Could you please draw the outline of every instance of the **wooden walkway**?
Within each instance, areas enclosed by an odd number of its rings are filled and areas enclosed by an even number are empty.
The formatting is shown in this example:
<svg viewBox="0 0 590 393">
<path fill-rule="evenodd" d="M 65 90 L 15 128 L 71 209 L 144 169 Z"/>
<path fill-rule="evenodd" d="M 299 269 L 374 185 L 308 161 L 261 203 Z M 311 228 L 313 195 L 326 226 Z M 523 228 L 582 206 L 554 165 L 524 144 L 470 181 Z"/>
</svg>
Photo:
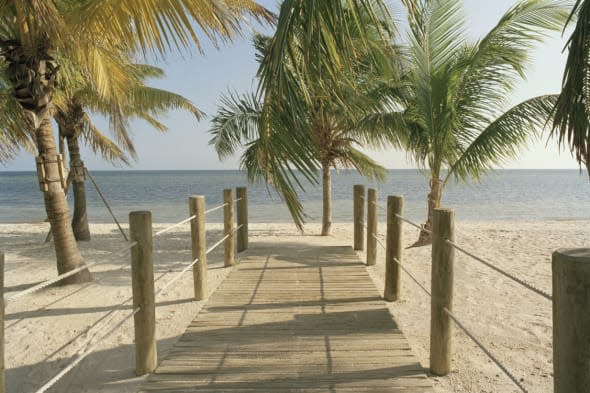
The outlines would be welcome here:
<svg viewBox="0 0 590 393">
<path fill-rule="evenodd" d="M 278 248 L 257 247 L 250 250 L 213 295 L 180 339 L 143 386 L 141 392 L 432 392 L 433 388 L 424 371 L 412 353 L 404 336 L 395 323 L 362 264 L 350 247 L 323 247 L 290 243 Z"/>
</svg>

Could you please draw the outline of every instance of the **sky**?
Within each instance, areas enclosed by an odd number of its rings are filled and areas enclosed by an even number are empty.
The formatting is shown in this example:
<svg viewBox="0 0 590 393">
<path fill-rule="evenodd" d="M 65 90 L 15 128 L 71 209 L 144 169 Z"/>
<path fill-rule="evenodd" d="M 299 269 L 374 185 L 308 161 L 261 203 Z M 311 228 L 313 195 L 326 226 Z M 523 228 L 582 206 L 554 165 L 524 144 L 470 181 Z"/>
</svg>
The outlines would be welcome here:
<svg viewBox="0 0 590 393">
<path fill-rule="evenodd" d="M 199 122 L 188 114 L 178 111 L 172 112 L 162 120 L 170 128 L 166 134 L 158 133 L 143 122 L 133 122 L 131 127 L 139 158 L 129 167 L 114 166 L 86 149 L 81 150 L 87 167 L 91 170 L 131 169 L 136 170 L 182 170 L 235 169 L 239 168 L 239 155 L 221 162 L 209 143 L 209 120 L 216 112 L 220 95 L 229 91 L 243 93 L 255 89 L 257 65 L 250 39 L 251 29 L 240 38 L 217 49 L 210 43 L 206 43 L 203 54 L 195 53 L 183 56 L 168 56 L 167 61 L 155 64 L 166 70 L 167 77 L 150 83 L 153 87 L 163 88 L 181 94 L 189 99 L 209 116 Z M 528 79 L 521 84 L 510 99 L 513 105 L 531 96 L 559 92 L 562 78 L 566 55 L 563 51 L 568 34 L 555 33 L 533 51 L 533 62 L 527 73 Z M 546 137 L 522 150 L 518 158 L 505 163 L 501 168 L 516 169 L 579 168 L 569 151 L 559 151 L 556 141 Z M 502 15 L 517 0 L 463 0 L 470 38 L 476 40 L 481 37 L 495 25 Z M 396 169 L 415 168 L 404 152 L 392 150 L 380 151 L 366 150 L 372 157 L 387 168 Z M 30 153 L 23 152 L 11 162 L 0 167 L 0 171 L 34 171 L 34 159 Z M 389 0 L 395 19 L 402 21 L 404 17 L 400 0 Z M 276 0 L 258 0 L 259 3 L 273 10 L 277 10 Z M 271 27 L 254 26 L 259 32 L 272 33 Z M 96 119 L 97 124 L 107 132 L 108 125 L 104 120 Z"/>
</svg>

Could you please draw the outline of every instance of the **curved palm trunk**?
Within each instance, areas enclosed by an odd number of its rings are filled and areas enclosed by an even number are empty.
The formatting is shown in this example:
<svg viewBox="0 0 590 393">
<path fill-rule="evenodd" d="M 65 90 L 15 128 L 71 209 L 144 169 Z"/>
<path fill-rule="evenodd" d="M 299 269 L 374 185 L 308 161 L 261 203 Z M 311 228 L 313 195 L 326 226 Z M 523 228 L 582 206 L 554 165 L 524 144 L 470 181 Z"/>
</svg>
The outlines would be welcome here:
<svg viewBox="0 0 590 393">
<path fill-rule="evenodd" d="M 39 165 L 39 169 L 45 172 L 43 177 L 47 180 L 44 195 L 45 207 L 54 238 L 58 274 L 62 274 L 84 265 L 83 259 L 79 251 L 70 225 L 68 207 L 60 177 L 60 171 L 57 152 L 50 120 L 45 117 L 36 132 L 37 145 L 39 152 L 39 156 L 44 165 Z M 84 270 L 59 282 L 63 285 L 91 281 L 92 277 L 88 270 Z"/>
<path fill-rule="evenodd" d="M 432 219 L 434 210 L 440 207 L 440 203 L 441 201 L 444 184 L 440 179 L 433 177 L 430 182 L 430 192 L 428 195 L 428 213 L 427 220 L 423 226 L 423 228 L 420 233 L 418 240 L 413 244 L 409 247 L 417 247 L 429 245 L 432 243 L 432 238 L 431 234 L 432 228 Z"/>
<path fill-rule="evenodd" d="M 323 196 L 323 206 L 322 223 L 322 227 L 321 236 L 327 236 L 331 234 L 332 218 L 332 185 L 330 169 L 330 163 L 322 163 L 322 174 Z"/>
<path fill-rule="evenodd" d="M 67 137 L 67 139 L 70 161 L 72 185 L 74 200 L 74 212 L 71 225 L 76 240 L 81 241 L 89 241 L 91 237 L 88 223 L 87 210 L 85 187 L 85 181 L 84 164 L 81 158 L 79 144 L 77 136 Z"/>
</svg>

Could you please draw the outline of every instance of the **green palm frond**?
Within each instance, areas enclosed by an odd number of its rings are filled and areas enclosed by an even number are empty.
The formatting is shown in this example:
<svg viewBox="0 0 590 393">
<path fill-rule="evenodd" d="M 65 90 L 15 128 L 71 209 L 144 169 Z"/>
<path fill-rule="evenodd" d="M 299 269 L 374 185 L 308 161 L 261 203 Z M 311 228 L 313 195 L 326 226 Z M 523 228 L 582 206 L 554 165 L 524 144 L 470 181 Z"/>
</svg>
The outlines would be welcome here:
<svg viewBox="0 0 590 393">
<path fill-rule="evenodd" d="M 363 176 L 370 180 L 375 180 L 381 182 L 386 180 L 387 174 L 387 170 L 361 151 L 349 145 L 346 150 L 346 154 L 342 156 L 339 160 L 344 167 L 353 167 Z"/>
<path fill-rule="evenodd" d="M 471 178 L 477 178 L 485 171 L 489 169 L 495 164 L 499 164 L 508 159 L 516 157 L 520 148 L 533 139 L 539 137 L 542 129 L 550 125 L 550 117 L 558 95 L 547 95 L 533 98 L 523 102 L 511 108 L 489 125 L 473 140 L 467 142 L 461 155 L 454 163 L 450 169 L 445 182 L 452 176 L 464 180 Z"/>
<path fill-rule="evenodd" d="M 252 141 L 260 137 L 262 106 L 260 101 L 254 94 L 239 96 L 234 93 L 230 93 L 221 97 L 220 103 L 217 114 L 211 119 L 211 131 L 212 137 L 209 143 L 215 146 L 215 149 L 221 159 L 225 159 L 234 154 L 239 147 Z"/>
<path fill-rule="evenodd" d="M 491 165 L 513 156 L 516 148 L 526 137 L 525 133 L 537 133 L 529 126 L 529 122 L 538 126 L 547 122 L 546 105 L 553 98 L 540 98 L 529 101 L 506 112 L 507 98 L 524 75 L 531 49 L 551 32 L 560 30 L 567 17 L 567 2 L 559 0 L 522 0 L 507 11 L 487 35 L 478 42 L 470 43 L 466 38 L 460 0 L 406 0 L 405 4 L 409 14 L 411 30 L 408 70 L 402 79 L 408 88 L 408 94 L 401 94 L 403 121 L 397 122 L 405 128 L 399 139 L 420 166 L 430 168 L 432 177 L 437 178 L 445 167 L 464 181 L 471 176 L 478 176 Z M 502 133 L 506 133 L 504 141 L 493 137 Z M 517 119 L 520 115 L 536 116 L 530 119 Z M 521 124 L 521 129 L 511 128 L 512 124 Z M 383 111 L 382 115 L 400 113 Z"/>
<path fill-rule="evenodd" d="M 574 30 L 568 41 L 569 50 L 562 85 L 562 90 L 556 105 L 554 114 L 552 135 L 557 136 L 559 145 L 568 145 L 572 153 L 580 165 L 585 164 L 590 174 L 590 47 L 590 1 L 577 0 L 571 12 L 569 22 L 577 16 L 577 22 Z"/>
<path fill-rule="evenodd" d="M 121 162 L 129 166 L 129 161 L 124 152 L 118 147 L 116 143 L 102 133 L 100 131 L 89 116 L 86 113 L 83 118 L 83 126 L 80 135 L 87 146 L 89 146 L 94 153 L 100 155 L 107 160 L 113 163 L 117 163 Z"/>
</svg>

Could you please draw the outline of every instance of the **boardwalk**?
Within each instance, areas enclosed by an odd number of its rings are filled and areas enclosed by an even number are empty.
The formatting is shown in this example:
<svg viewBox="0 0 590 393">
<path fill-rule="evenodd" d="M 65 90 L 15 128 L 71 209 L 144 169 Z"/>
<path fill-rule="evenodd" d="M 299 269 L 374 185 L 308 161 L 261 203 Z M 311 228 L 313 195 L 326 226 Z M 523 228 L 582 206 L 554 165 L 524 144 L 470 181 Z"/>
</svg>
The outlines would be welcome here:
<svg viewBox="0 0 590 393">
<path fill-rule="evenodd" d="M 333 247 L 286 244 L 278 248 L 254 247 L 211 297 L 202 311 L 144 385 L 141 392 L 409 392 L 433 392 L 432 386 L 410 349 L 405 338 L 390 315 L 365 269 L 350 247 Z"/>
</svg>

